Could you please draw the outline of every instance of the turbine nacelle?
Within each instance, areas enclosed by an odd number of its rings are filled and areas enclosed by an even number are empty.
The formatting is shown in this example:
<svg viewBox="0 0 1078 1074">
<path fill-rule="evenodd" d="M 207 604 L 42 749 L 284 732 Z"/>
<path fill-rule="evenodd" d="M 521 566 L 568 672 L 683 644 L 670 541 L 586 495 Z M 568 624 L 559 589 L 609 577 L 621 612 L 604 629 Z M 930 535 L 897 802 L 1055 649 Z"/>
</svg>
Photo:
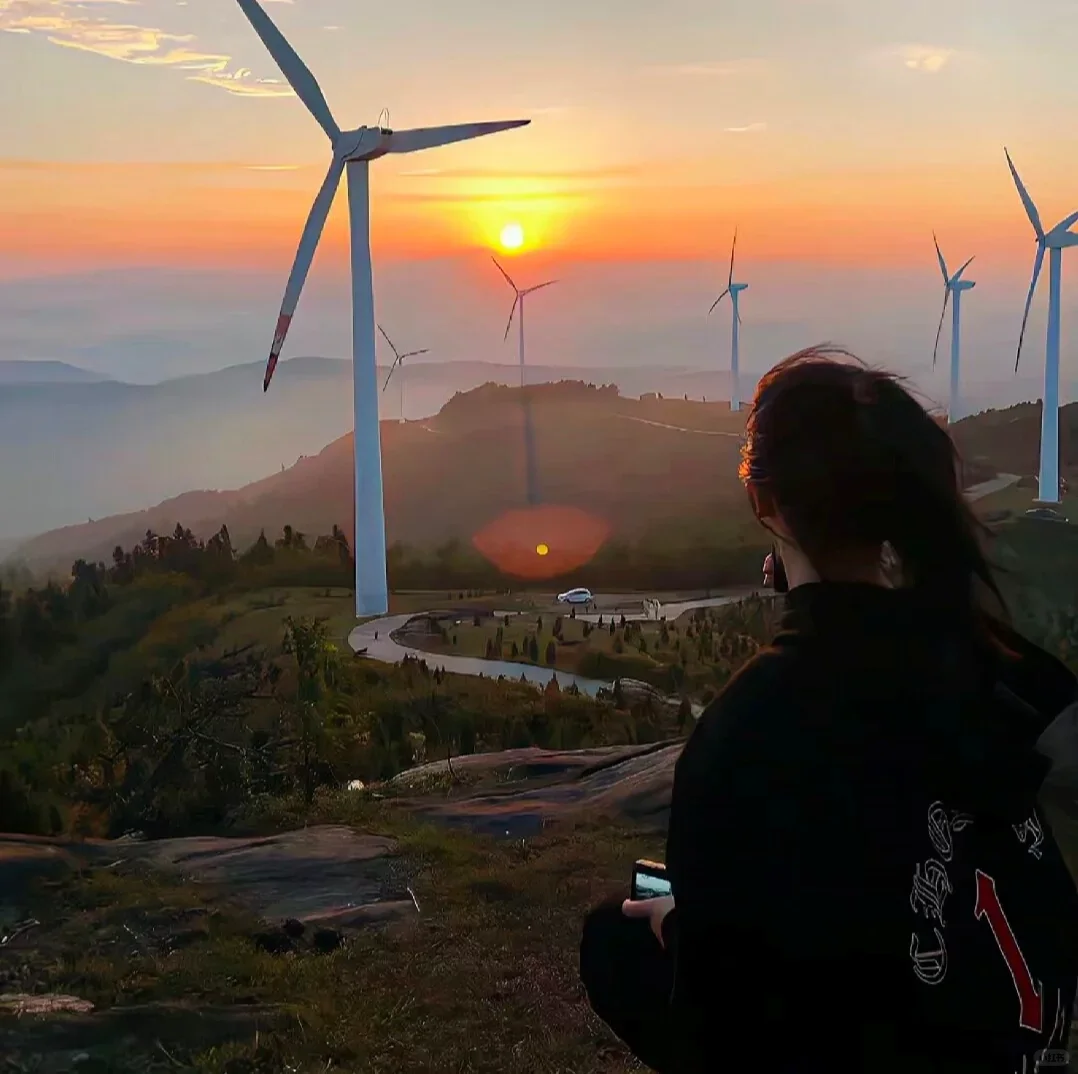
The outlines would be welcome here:
<svg viewBox="0 0 1078 1074">
<path fill-rule="evenodd" d="M 732 295 L 735 295 L 745 290 L 750 286 L 746 283 L 731 283 L 728 288 Z"/>
</svg>

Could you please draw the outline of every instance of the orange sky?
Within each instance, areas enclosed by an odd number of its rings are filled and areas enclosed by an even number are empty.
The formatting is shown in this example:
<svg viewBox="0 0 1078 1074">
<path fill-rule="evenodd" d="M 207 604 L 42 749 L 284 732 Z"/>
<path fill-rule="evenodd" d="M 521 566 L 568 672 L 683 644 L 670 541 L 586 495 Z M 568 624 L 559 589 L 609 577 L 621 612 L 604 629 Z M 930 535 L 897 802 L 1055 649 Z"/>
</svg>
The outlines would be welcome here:
<svg viewBox="0 0 1078 1074">
<path fill-rule="evenodd" d="M 528 252 L 544 251 L 556 258 L 676 259 L 721 257 L 735 222 L 742 234 L 746 257 L 896 265 L 924 261 L 925 233 L 939 220 L 950 248 L 973 248 L 981 258 L 1025 252 L 1031 238 L 1003 174 L 995 184 L 965 189 L 960 177 L 918 169 L 806 174 L 729 186 L 706 183 L 698 166 L 681 179 L 670 170 L 593 179 L 515 176 L 412 179 L 375 175 L 372 188 L 372 241 L 378 255 L 393 257 L 441 256 L 470 248 L 495 249 L 500 228 L 511 220 L 523 224 Z M 319 177 L 315 167 L 279 172 L 249 170 L 238 165 L 149 165 L 27 166 L 0 166 L 0 199 L 22 209 L 0 219 L 0 251 L 33 251 L 61 262 L 212 264 L 254 265 L 292 251 Z M 344 257 L 347 240 L 346 195 L 341 189 L 323 241 L 327 257 Z M 1042 190 L 1038 199 L 1051 206 L 1054 192 Z"/>
</svg>

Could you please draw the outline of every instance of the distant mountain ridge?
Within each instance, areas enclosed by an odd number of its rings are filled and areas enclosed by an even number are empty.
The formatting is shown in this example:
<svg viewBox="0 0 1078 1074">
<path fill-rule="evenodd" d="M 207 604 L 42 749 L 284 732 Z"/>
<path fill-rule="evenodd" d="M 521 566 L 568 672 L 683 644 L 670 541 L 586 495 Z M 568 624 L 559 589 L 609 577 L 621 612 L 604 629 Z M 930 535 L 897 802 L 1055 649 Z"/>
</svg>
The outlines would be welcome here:
<svg viewBox="0 0 1078 1074">
<path fill-rule="evenodd" d="M 727 404 L 624 398 L 613 388 L 599 391 L 576 381 L 530 387 L 542 503 L 578 508 L 602 519 L 616 539 L 632 540 L 653 525 L 683 527 L 713 519 L 750 521 L 736 472 L 744 413 L 731 413 Z M 520 390 L 490 384 L 453 398 L 436 417 L 411 423 L 381 422 L 387 539 L 430 550 L 452 538 L 467 542 L 497 518 L 526 505 Z M 131 546 L 149 530 L 168 533 L 180 522 L 204 539 L 226 523 L 237 548 L 252 543 L 261 529 L 275 536 L 286 523 L 312 537 L 330 532 L 335 523 L 352 535 L 353 470 L 352 438 L 349 434 L 276 474 L 228 491 L 192 491 L 149 508 L 50 531 L 21 544 L 13 557 L 35 567 L 68 567 L 76 557 L 108 560 L 115 545 Z"/>
<path fill-rule="evenodd" d="M 85 384 L 108 381 L 110 378 L 61 361 L 47 360 L 0 360 L 0 387 L 23 384 Z"/>
<path fill-rule="evenodd" d="M 148 385 L 106 380 L 21 381 L 0 385 L 0 540 L 139 509 L 192 489 L 238 488 L 317 452 L 353 427 L 351 360 L 311 357 L 281 362 L 269 391 L 262 392 L 264 365 L 261 360 Z M 380 398 L 383 419 L 397 418 L 400 405 L 399 383 L 403 383 L 406 416 L 413 419 L 435 414 L 457 393 L 488 383 L 519 384 L 519 366 L 480 362 L 406 363 Z M 725 394 L 727 375 L 682 369 L 572 369 L 537 365 L 528 369 L 529 384 L 566 378 L 617 384 L 626 396 L 652 391 L 720 398 Z M 377 373 L 380 388 L 390 369 L 382 364 Z"/>
</svg>

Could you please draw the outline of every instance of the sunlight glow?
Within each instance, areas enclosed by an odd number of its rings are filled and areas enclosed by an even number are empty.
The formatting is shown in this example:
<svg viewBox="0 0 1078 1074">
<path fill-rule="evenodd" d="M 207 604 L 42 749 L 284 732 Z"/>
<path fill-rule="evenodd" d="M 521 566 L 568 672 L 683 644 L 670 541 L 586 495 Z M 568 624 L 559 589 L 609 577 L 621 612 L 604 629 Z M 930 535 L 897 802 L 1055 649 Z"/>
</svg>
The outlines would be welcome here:
<svg viewBox="0 0 1078 1074">
<path fill-rule="evenodd" d="M 505 225 L 502 229 L 499 237 L 502 247 L 507 250 L 517 250 L 523 245 L 524 239 L 524 234 L 522 226 L 518 223 L 512 222 Z"/>
</svg>

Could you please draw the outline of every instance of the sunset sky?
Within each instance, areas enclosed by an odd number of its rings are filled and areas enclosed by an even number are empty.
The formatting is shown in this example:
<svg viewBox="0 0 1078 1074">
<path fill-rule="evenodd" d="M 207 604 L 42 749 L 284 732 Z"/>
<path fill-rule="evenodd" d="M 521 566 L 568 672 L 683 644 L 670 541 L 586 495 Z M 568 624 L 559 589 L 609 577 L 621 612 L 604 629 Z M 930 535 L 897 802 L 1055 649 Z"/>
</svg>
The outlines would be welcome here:
<svg viewBox="0 0 1078 1074">
<path fill-rule="evenodd" d="M 509 293 L 486 258 L 506 222 L 523 226 L 526 252 L 506 262 L 528 282 L 554 273 L 563 283 L 536 301 L 534 346 L 545 363 L 707 365 L 728 355 L 727 321 L 702 318 L 725 277 L 731 232 L 739 227 L 746 365 L 763 369 L 786 348 L 830 336 L 909 369 L 929 358 L 941 296 L 931 231 L 955 266 L 976 253 L 964 309 L 970 376 L 1006 376 L 1035 245 L 1003 160 L 1006 143 L 1049 226 L 1078 206 L 1078 79 L 1073 75 L 1078 8 L 1071 0 L 760 0 L 737 5 L 709 0 L 547 0 L 542 5 L 488 0 L 396 0 L 391 5 L 322 0 L 275 0 L 266 8 L 314 72 L 342 128 L 375 123 L 384 106 L 394 127 L 530 116 L 530 128 L 427 153 L 387 158 L 372 166 L 372 221 L 378 312 L 400 324 L 405 345 L 431 346 L 432 357 L 511 360 L 500 340 Z M 60 358 L 130 379 L 149 380 L 263 358 L 298 235 L 329 158 L 329 147 L 233 0 L 0 0 L 0 97 L 5 102 L 0 194 L 0 358 Z M 337 202 L 286 352 L 348 354 L 345 196 Z M 1078 340 L 1078 265 L 1064 261 L 1064 365 L 1069 374 Z M 1043 357 L 1043 314 L 1031 325 L 1030 363 Z"/>
</svg>

